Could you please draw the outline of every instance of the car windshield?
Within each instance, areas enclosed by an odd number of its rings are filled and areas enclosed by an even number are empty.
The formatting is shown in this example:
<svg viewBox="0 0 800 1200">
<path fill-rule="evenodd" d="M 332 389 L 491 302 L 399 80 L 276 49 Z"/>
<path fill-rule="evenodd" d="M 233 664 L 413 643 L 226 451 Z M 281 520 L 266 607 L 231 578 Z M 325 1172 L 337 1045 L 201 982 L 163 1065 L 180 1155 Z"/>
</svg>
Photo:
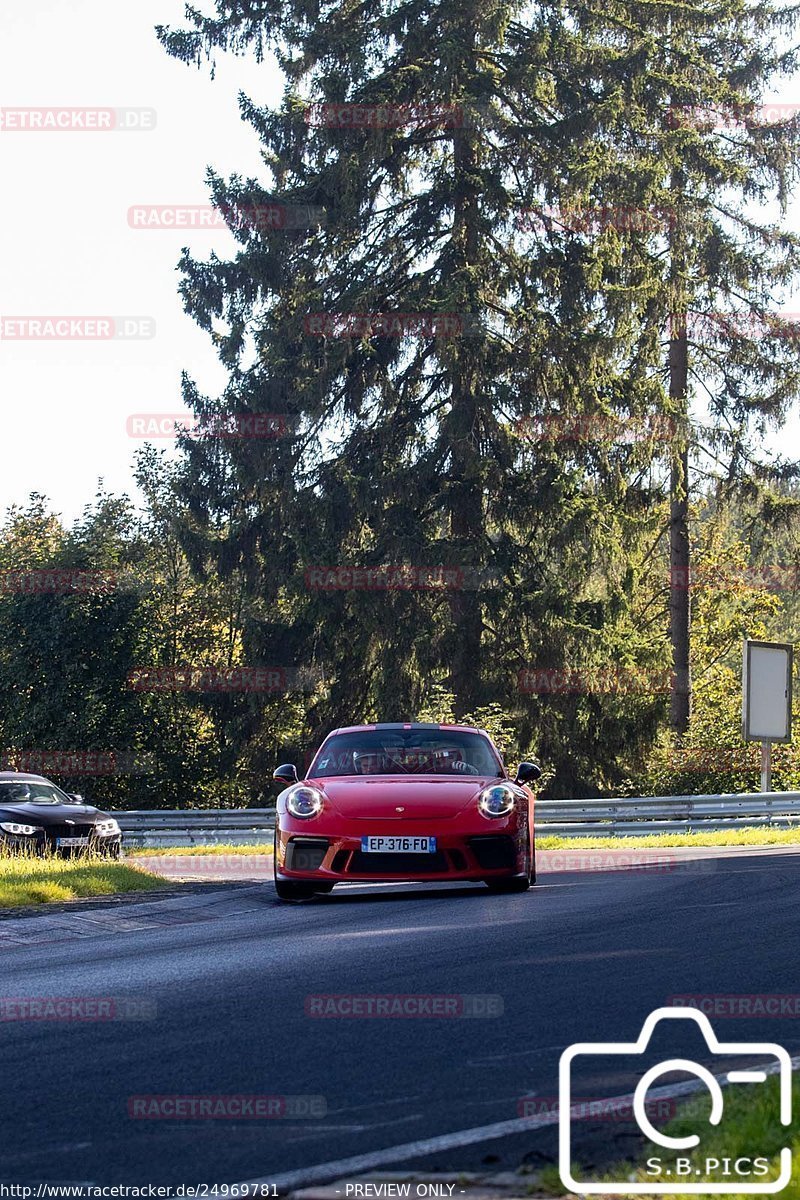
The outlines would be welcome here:
<svg viewBox="0 0 800 1200">
<path fill-rule="evenodd" d="M 369 730 L 335 735 L 325 742 L 308 773 L 309 777 L 319 778 L 346 775 L 464 775 L 492 777 L 503 776 L 502 766 L 487 738 L 477 733 L 461 731 L 411 729 L 400 731 Z"/>
<path fill-rule="evenodd" d="M 6 781 L 0 780 L 0 806 L 7 804 L 32 803 L 45 805 L 54 804 L 75 803 L 69 795 L 50 783 L 31 781 Z"/>
</svg>

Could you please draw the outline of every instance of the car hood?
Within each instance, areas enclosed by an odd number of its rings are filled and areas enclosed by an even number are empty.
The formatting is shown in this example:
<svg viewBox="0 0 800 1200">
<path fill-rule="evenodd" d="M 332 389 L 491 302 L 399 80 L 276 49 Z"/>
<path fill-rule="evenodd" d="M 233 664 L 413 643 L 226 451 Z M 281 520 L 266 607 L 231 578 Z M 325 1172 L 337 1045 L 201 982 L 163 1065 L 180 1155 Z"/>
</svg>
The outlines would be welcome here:
<svg viewBox="0 0 800 1200">
<path fill-rule="evenodd" d="M 410 820 L 453 817 L 474 802 L 481 790 L 489 784 L 500 780 L 474 776 L 466 778 L 455 777 L 398 775 L 394 776 L 352 776 L 309 780 L 308 782 L 322 791 L 328 800 L 332 809 L 344 817 L 362 820 Z"/>
<path fill-rule="evenodd" d="M 39 804 L 27 802 L 0 804 L 0 820 L 18 820 L 22 823 L 43 826 L 66 823 L 72 821 L 78 824 L 92 824 L 99 817 L 104 819 L 107 815 L 93 806 L 74 804 Z"/>
</svg>

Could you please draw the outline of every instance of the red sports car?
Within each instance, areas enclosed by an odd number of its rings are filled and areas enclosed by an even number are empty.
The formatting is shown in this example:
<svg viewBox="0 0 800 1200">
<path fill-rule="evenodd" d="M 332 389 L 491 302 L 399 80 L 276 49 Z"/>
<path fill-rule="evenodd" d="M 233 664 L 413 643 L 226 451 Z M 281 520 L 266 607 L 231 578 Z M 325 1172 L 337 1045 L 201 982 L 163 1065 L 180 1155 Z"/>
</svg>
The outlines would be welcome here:
<svg viewBox="0 0 800 1200">
<path fill-rule="evenodd" d="M 276 768 L 273 778 L 287 785 L 277 799 L 274 866 L 277 895 L 286 900 L 307 899 L 316 892 L 330 892 L 338 881 L 482 881 L 497 892 L 524 892 L 535 880 L 534 835 L 534 796 L 527 785 L 542 774 L 538 764 L 523 761 L 513 782 L 487 732 L 467 726 L 407 723 L 358 726 L 334 730 L 324 741 L 302 781 L 291 763 Z"/>
</svg>

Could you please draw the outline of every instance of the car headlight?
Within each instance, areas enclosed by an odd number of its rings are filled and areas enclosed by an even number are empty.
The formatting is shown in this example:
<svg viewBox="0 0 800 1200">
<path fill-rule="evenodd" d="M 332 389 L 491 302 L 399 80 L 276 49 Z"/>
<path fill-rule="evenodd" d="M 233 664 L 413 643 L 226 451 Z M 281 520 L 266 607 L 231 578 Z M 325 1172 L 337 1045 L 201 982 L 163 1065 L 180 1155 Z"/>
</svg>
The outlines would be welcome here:
<svg viewBox="0 0 800 1200">
<path fill-rule="evenodd" d="M 300 786 L 291 789 L 286 797 L 286 803 L 287 811 L 294 817 L 304 819 L 315 817 L 322 811 L 323 805 L 322 795 L 316 789 L 305 786 Z"/>
<path fill-rule="evenodd" d="M 95 826 L 95 830 L 98 836 L 109 836 L 121 833 L 119 823 L 114 819 L 109 819 L 103 821 L 97 822 Z"/>
<path fill-rule="evenodd" d="M 30 825 L 12 822 L 0 823 L 0 829 L 8 833 L 15 835 L 34 835 L 37 831 L 37 827 Z"/>
<path fill-rule="evenodd" d="M 482 791 L 478 798 L 478 806 L 483 815 L 490 818 L 506 817 L 514 809 L 517 799 L 516 793 L 506 785 L 500 784 L 489 786 Z"/>
</svg>

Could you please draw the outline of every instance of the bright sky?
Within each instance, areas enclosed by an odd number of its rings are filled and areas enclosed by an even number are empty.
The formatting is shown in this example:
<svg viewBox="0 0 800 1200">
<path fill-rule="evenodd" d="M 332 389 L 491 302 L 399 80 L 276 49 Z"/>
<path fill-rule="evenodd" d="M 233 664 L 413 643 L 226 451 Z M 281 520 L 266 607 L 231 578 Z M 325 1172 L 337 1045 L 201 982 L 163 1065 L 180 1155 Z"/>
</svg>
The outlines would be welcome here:
<svg viewBox="0 0 800 1200">
<path fill-rule="evenodd" d="M 206 205 L 205 170 L 210 165 L 221 173 L 261 174 L 257 135 L 238 118 L 237 91 L 243 89 L 259 103 L 279 104 L 282 82 L 273 66 L 244 59 L 222 60 L 213 83 L 207 71 L 187 67 L 166 55 L 153 34 L 155 24 L 182 25 L 183 0 L 27 0 L 22 4 L 5 4 L 0 22 L 0 106 L 12 108 L 78 107 L 155 110 L 155 129 L 136 132 L 48 132 L 0 131 L 0 172 L 4 218 L 0 224 L 0 316 L 147 317 L 156 335 L 139 339 L 87 341 L 0 340 L 0 443 L 4 450 L 0 484 L 0 513 L 35 490 L 45 493 L 70 522 L 93 497 L 100 476 L 109 490 L 132 493 L 131 460 L 140 440 L 128 434 L 128 418 L 138 413 L 180 413 L 180 373 L 184 368 L 211 394 L 220 390 L 225 380 L 207 337 L 182 310 L 175 267 L 182 245 L 203 258 L 212 247 L 225 256 L 235 244 L 224 231 L 142 230 L 129 227 L 128 212 L 133 205 Z M 800 429 L 780 439 L 783 452 L 800 456 Z M 800 205 L 794 206 L 791 224 L 800 230 Z"/>
<path fill-rule="evenodd" d="M 138 441 L 126 432 L 127 417 L 142 412 L 180 413 L 180 373 L 185 368 L 212 392 L 225 380 L 207 337 L 182 310 L 175 267 L 183 245 L 204 256 L 213 246 L 226 255 L 235 244 L 225 231 L 139 230 L 128 227 L 128 209 L 135 205 L 207 205 L 204 177 L 208 164 L 224 173 L 259 174 L 258 137 L 239 118 L 237 96 L 240 87 L 263 103 L 279 104 L 282 83 L 273 67 L 239 59 L 221 64 L 216 80 L 169 57 L 156 40 L 154 25 L 182 23 L 182 0 L 25 0 L 25 4 L 4 4 L 0 27 L 0 105 L 7 107 L 84 106 L 156 110 L 156 129 L 142 132 L 0 132 L 0 177 L 4 180 L 0 229 L 0 315 L 148 316 L 155 324 L 155 337 L 140 340 L 78 341 L 0 340 L 0 434 L 4 464 L 0 477 L 0 510 L 37 490 L 46 493 L 69 521 L 93 498 L 99 475 L 111 491 L 132 491 L 131 463 Z"/>
</svg>

